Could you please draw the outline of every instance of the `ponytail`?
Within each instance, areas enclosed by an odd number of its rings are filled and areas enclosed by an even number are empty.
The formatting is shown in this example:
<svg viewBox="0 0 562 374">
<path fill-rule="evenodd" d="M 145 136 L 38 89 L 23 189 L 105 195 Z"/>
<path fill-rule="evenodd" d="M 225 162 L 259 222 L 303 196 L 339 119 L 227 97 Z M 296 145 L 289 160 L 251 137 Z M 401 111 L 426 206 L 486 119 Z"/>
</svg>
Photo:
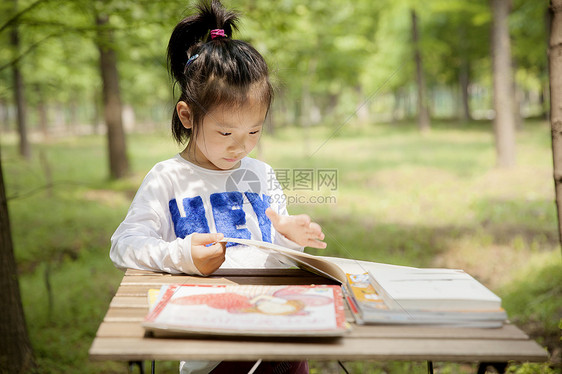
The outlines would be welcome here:
<svg viewBox="0 0 562 374">
<path fill-rule="evenodd" d="M 180 82 L 184 77 L 184 67 L 188 59 L 188 51 L 197 47 L 204 43 L 210 41 L 210 30 L 215 29 L 223 29 L 227 37 L 231 38 L 233 29 L 237 30 L 236 22 L 238 21 L 238 17 L 236 13 L 224 9 L 218 0 L 213 0 L 212 3 L 204 2 L 200 3 L 196 8 L 198 13 L 186 18 L 179 22 L 173 31 L 168 46 L 168 64 L 170 72 L 175 80 Z"/>
<path fill-rule="evenodd" d="M 177 24 L 170 37 L 167 54 L 169 71 L 174 83 L 180 87 L 181 93 L 178 101 L 184 101 L 190 106 L 194 132 L 201 123 L 205 114 L 220 105 L 242 105 L 249 96 L 256 97 L 269 108 L 273 95 L 272 87 L 269 81 L 267 64 L 261 55 L 249 43 L 232 39 L 232 30 L 237 30 L 238 14 L 223 7 L 219 0 L 212 0 L 212 2 L 202 1 L 196 8 L 196 14 L 185 18 Z M 178 143 L 183 143 L 191 138 L 192 131 L 183 127 L 175 107 L 172 122 L 172 134 Z"/>
</svg>

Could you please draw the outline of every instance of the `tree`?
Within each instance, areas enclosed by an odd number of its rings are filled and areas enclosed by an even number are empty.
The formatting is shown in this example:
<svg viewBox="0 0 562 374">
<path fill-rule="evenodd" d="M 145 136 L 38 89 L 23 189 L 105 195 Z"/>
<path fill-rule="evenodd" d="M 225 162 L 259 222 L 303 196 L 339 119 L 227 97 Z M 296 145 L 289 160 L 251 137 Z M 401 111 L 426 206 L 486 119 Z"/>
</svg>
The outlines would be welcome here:
<svg viewBox="0 0 562 374">
<path fill-rule="evenodd" d="M 19 145 L 20 155 L 27 159 L 31 159 L 31 150 L 28 139 L 27 133 L 26 110 L 26 104 L 24 90 L 24 84 L 23 77 L 20 66 L 19 58 L 15 58 L 12 65 L 13 75 L 14 98 L 17 110 L 17 127 L 20 141 Z M 20 38 L 18 28 L 18 22 L 16 21 L 13 26 L 10 39 L 15 56 L 19 54 L 20 46 Z M 17 0 L 13 0 L 14 5 L 14 9 L 17 13 Z"/>
<path fill-rule="evenodd" d="M 470 110 L 469 97 L 470 71 L 470 61 L 468 57 L 465 48 L 461 52 L 460 60 L 459 73 L 458 77 L 461 96 L 461 116 L 462 120 L 467 121 L 472 119 Z M 460 38 L 466 40 L 466 28 L 467 28 L 465 24 L 460 24 Z"/>
<path fill-rule="evenodd" d="M 426 53 L 424 60 L 425 72 L 430 79 L 427 84 L 438 87 L 453 88 L 450 92 L 456 94 L 454 113 L 462 122 L 472 119 L 469 87 L 473 84 L 478 84 L 478 79 L 483 77 L 477 73 L 478 66 L 485 65 L 490 58 L 489 36 L 490 8 L 487 0 L 481 0 L 468 2 L 461 0 L 433 0 L 429 6 L 427 20 L 424 24 L 424 50 L 432 52 Z M 485 73 L 489 74 L 488 68 Z"/>
<path fill-rule="evenodd" d="M 549 64 L 550 86 L 550 97 L 551 107 L 550 114 L 552 141 L 554 175 L 554 179 L 558 216 L 559 232 L 561 243 L 562 241 L 562 106 L 559 104 L 562 103 L 562 0 L 551 0 L 551 4 L 550 8 L 552 13 L 551 22 L 551 29 L 549 45 Z"/>
<path fill-rule="evenodd" d="M 356 113 L 350 108 L 338 111 L 338 102 L 355 103 L 363 110 L 368 107 L 364 93 L 376 90 L 378 81 L 373 84 L 374 88 L 366 86 L 364 78 L 378 73 L 378 67 L 366 63 L 375 46 L 374 37 L 376 36 L 380 10 L 385 5 L 364 0 L 352 2 L 337 0 L 329 2 L 273 2 L 265 0 L 253 0 L 249 6 L 248 1 L 235 1 L 234 7 L 243 10 L 241 33 L 235 37 L 250 41 L 264 55 L 270 66 L 274 83 L 279 89 L 274 105 L 278 107 L 273 110 L 277 120 L 286 113 L 285 123 L 296 123 L 304 125 L 317 122 L 318 118 L 315 114 L 322 113 L 326 122 L 336 127 L 341 126 Z"/>
<path fill-rule="evenodd" d="M 13 248 L 6 196 L 1 163 L 0 161 L 0 287 L 3 291 L 3 307 L 0 316 L 0 372 L 15 373 L 28 373 L 35 367 L 33 352 L 27 330 L 20 293 L 17 270 Z"/>
<path fill-rule="evenodd" d="M 117 57 L 115 49 L 113 45 L 113 36 L 112 31 L 109 27 L 109 16 L 105 14 L 97 13 L 96 18 L 97 31 L 98 35 L 97 44 L 100 55 L 100 69 L 103 85 L 104 111 L 105 120 L 107 128 L 107 135 L 109 158 L 110 174 L 112 178 L 118 179 L 127 175 L 129 171 L 129 164 L 126 149 L 126 144 L 122 118 L 122 107 L 119 83 L 119 76 L 117 68 Z"/>
<path fill-rule="evenodd" d="M 417 101 L 418 115 L 418 124 L 420 131 L 425 132 L 430 130 L 430 121 L 427 100 L 425 79 L 422 58 L 419 43 L 419 37 L 418 18 L 415 10 L 411 8 L 412 34 L 412 40 L 414 52 L 414 57 L 416 68 Z"/>
<path fill-rule="evenodd" d="M 548 1 L 537 1 L 513 0 L 513 8 L 510 17 L 510 32 L 513 40 L 518 42 L 513 43 L 512 50 L 513 58 L 517 67 L 517 83 L 520 88 L 528 91 L 537 93 L 539 95 L 541 102 L 540 112 L 532 113 L 541 115 L 547 118 L 548 114 L 548 102 L 544 99 L 548 97 L 548 60 L 547 53 L 549 33 L 548 28 L 550 24 L 548 5 Z"/>
<path fill-rule="evenodd" d="M 492 65 L 494 106 L 495 114 L 494 123 L 495 139 L 497 159 L 496 163 L 498 167 L 509 167 L 514 165 L 516 160 L 515 133 L 515 120 L 513 107 L 514 103 L 513 82 L 511 62 L 511 50 L 509 34 L 508 18 L 510 10 L 510 0 L 491 0 L 492 16 Z"/>
</svg>

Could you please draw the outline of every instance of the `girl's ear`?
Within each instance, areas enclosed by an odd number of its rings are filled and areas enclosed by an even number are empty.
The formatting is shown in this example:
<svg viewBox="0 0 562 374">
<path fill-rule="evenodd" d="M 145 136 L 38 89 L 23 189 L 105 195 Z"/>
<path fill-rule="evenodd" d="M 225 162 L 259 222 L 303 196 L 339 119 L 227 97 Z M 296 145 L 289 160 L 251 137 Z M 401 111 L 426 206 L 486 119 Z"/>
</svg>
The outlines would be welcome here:
<svg viewBox="0 0 562 374">
<path fill-rule="evenodd" d="M 190 109 L 187 103 L 183 101 L 179 101 L 176 106 L 176 111 L 177 109 L 178 116 L 183 125 L 186 129 L 192 129 L 193 125 L 192 118 L 192 114 Z"/>
</svg>

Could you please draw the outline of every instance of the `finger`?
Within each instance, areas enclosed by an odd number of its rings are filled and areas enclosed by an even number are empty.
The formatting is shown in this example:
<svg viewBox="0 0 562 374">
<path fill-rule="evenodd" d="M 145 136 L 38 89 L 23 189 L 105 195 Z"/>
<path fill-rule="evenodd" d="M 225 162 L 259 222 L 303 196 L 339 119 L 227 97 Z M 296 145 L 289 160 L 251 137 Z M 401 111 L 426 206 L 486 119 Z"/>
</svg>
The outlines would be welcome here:
<svg viewBox="0 0 562 374">
<path fill-rule="evenodd" d="M 192 243 L 196 245 L 205 245 L 209 244 L 214 243 L 223 239 L 224 237 L 225 236 L 221 233 L 196 233 L 198 234 L 193 234 L 192 239 Z"/>
<path fill-rule="evenodd" d="M 218 257 L 216 258 L 208 258 L 200 268 L 198 267 L 199 271 L 204 275 L 209 275 L 216 271 L 221 266 L 224 261 L 224 257 Z"/>
<path fill-rule="evenodd" d="M 271 220 L 271 222 L 275 224 L 279 221 L 280 217 L 271 207 L 268 207 L 265 212 L 267 217 Z"/>
<path fill-rule="evenodd" d="M 327 247 L 327 243 L 324 242 L 316 239 L 310 239 L 309 241 L 308 239 L 308 244 L 307 246 L 309 247 L 321 249 L 325 249 Z"/>
<path fill-rule="evenodd" d="M 226 252 L 226 243 L 222 242 L 219 242 L 212 246 L 215 247 L 216 245 L 216 254 L 224 259 Z"/>
<path fill-rule="evenodd" d="M 324 239 L 324 235 L 322 231 L 322 229 L 320 225 L 314 222 L 312 222 L 309 226 L 308 234 L 313 237 L 317 239 L 323 240 Z"/>
<path fill-rule="evenodd" d="M 222 243 L 216 243 L 211 246 L 207 247 L 207 249 L 209 252 L 209 258 L 213 260 L 210 261 L 218 261 L 223 262 L 225 257 L 225 246 L 222 245 Z"/>
<path fill-rule="evenodd" d="M 217 267 L 224 262 L 225 258 L 225 251 L 223 246 L 219 243 L 216 243 L 205 248 L 205 259 L 204 261 L 205 267 Z"/>
<path fill-rule="evenodd" d="M 300 215 L 293 216 L 296 223 L 300 225 L 306 226 L 310 225 L 311 221 L 310 217 L 308 215 L 304 214 L 300 214 Z"/>
<path fill-rule="evenodd" d="M 325 238 L 325 234 L 322 232 L 314 232 L 316 233 L 312 233 L 311 236 L 313 238 L 316 240 L 324 240 Z"/>
</svg>

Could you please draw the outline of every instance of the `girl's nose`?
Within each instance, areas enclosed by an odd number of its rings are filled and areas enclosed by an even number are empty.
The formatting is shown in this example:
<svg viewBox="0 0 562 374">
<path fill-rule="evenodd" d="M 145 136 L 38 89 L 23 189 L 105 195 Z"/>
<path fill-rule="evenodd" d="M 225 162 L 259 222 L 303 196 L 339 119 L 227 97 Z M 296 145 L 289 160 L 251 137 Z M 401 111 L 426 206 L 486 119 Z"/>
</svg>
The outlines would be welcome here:
<svg viewBox="0 0 562 374">
<path fill-rule="evenodd" d="M 245 148 L 245 141 L 244 137 L 240 136 L 232 136 L 232 139 L 229 145 L 229 150 L 234 151 L 243 151 Z"/>
</svg>

